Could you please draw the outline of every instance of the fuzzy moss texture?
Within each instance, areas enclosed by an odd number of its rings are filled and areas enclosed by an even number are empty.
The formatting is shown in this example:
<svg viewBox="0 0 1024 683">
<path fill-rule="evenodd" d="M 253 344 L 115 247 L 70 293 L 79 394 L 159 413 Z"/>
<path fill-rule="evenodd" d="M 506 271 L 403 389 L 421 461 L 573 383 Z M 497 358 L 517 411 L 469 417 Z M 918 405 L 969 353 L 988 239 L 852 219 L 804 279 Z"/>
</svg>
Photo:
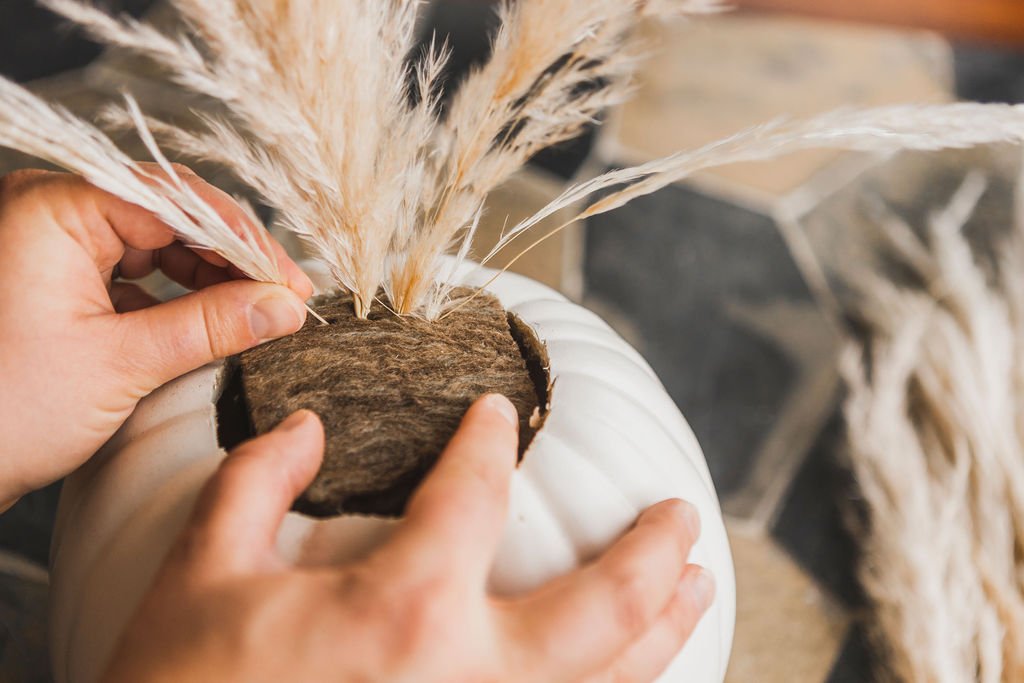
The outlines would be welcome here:
<svg viewBox="0 0 1024 683">
<path fill-rule="evenodd" d="M 245 408 L 231 420 L 249 419 L 256 435 L 267 432 L 297 409 L 309 409 L 320 415 L 326 431 L 326 457 L 317 478 L 296 504 L 297 511 L 320 517 L 349 513 L 400 516 L 412 491 L 439 456 L 473 401 L 485 393 L 498 392 L 508 396 L 520 414 L 520 456 L 532 440 L 538 420 L 530 417 L 543 414 L 548 390 L 543 347 L 530 329 L 506 313 L 496 298 L 481 294 L 442 320 L 430 322 L 394 314 L 377 305 L 366 321 L 355 318 L 351 294 L 322 297 L 313 306 L 330 323 L 327 327 L 311 320 L 298 334 L 246 351 L 239 359 L 240 384 L 235 383 L 236 400 Z M 470 295 L 472 290 L 455 290 L 454 297 Z"/>
</svg>

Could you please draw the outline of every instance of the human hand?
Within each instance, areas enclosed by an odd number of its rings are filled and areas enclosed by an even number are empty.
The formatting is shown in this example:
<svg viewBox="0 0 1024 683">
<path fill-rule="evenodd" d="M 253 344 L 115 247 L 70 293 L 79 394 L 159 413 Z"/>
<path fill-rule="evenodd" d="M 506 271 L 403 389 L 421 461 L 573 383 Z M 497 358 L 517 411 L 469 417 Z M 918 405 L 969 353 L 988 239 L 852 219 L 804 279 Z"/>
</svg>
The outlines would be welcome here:
<svg viewBox="0 0 1024 683">
<path fill-rule="evenodd" d="M 323 430 L 313 413 L 297 412 L 273 432 L 240 447 L 226 459 L 200 496 L 193 516 L 119 643 L 105 681 L 143 683 L 170 681 L 375 681 L 429 683 L 521 681 L 652 681 L 671 662 L 711 602 L 714 588 L 709 575 L 686 560 L 700 530 L 695 508 L 676 499 L 652 507 L 600 560 L 523 597 L 511 599 L 489 596 L 485 585 L 505 523 L 510 479 L 516 462 L 517 442 L 514 410 L 505 398 L 492 395 L 474 405 L 435 468 L 411 499 L 405 518 L 389 542 L 360 564 L 303 570 L 288 566 L 274 549 L 278 529 L 293 500 L 313 479 L 323 454 Z"/>
<path fill-rule="evenodd" d="M 190 250 L 176 240 L 170 229 L 149 212 L 120 200 L 72 175 L 25 170 L 0 178 L 0 433 L 4 436 L 0 468 L 0 511 L 28 492 L 61 478 L 81 465 L 120 427 L 140 399 L 167 381 L 214 360 L 298 330 L 306 319 L 303 301 L 312 294 L 312 284 L 276 243 L 276 256 L 289 281 L 289 288 L 250 281 L 213 253 Z M 240 207 L 228 196 L 181 167 L 180 176 L 236 230 L 255 230 Z M 161 305 L 133 284 L 111 281 L 116 270 L 130 280 L 160 269 L 172 279 L 197 292 Z"/>
</svg>

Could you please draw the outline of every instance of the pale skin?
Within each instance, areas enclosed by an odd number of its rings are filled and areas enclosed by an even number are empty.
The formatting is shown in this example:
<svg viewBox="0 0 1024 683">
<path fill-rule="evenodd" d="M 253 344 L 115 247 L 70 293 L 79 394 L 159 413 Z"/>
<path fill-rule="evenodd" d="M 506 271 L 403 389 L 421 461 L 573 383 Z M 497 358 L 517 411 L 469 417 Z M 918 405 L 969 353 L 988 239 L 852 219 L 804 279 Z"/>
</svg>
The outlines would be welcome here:
<svg viewBox="0 0 1024 683">
<path fill-rule="evenodd" d="M 653 506 L 598 560 L 527 595 L 510 598 L 489 594 L 486 583 L 506 516 L 510 479 L 516 465 L 517 421 L 508 400 L 492 394 L 475 403 L 432 472 L 413 496 L 405 517 L 389 542 L 363 562 L 319 569 L 293 568 L 277 554 L 274 538 L 292 502 L 314 477 L 323 453 L 323 430 L 315 414 L 298 412 L 273 431 L 234 450 L 207 484 L 191 518 L 127 629 L 110 664 L 105 681 L 414 681 L 418 683 L 513 681 L 653 682 L 679 651 L 714 598 L 713 578 L 686 558 L 700 531 L 694 507 L 675 499 Z M 159 220 L 69 175 L 21 171 L 0 179 L 0 435 L 5 435 L 0 471 L 0 500 L 4 505 L 73 471 L 118 429 L 140 399 L 167 381 L 211 361 L 298 330 L 305 318 L 303 303 L 313 288 L 300 269 L 279 251 L 288 286 L 252 283 L 216 256 L 187 250 Z M 111 280 L 116 267 L 128 279 L 159 269 L 196 292 L 169 303 L 157 303 L 134 286 Z M 231 199 L 189 173 L 188 180 L 237 230 L 254 229 Z"/>
</svg>

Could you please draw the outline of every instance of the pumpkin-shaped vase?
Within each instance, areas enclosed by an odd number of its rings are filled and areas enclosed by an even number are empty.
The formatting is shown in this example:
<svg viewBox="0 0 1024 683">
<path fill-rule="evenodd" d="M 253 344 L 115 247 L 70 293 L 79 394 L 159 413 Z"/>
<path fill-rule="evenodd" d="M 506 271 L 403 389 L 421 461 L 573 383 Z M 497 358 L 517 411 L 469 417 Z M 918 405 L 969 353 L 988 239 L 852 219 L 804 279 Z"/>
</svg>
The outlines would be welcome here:
<svg viewBox="0 0 1024 683">
<path fill-rule="evenodd" d="M 728 542 L 714 488 L 702 452 L 690 428 L 647 363 L 601 319 L 552 290 L 526 278 L 508 273 L 490 283 L 493 272 L 466 264 L 453 279 L 460 284 L 485 287 L 504 307 L 530 328 L 546 350 L 550 382 L 549 411 L 514 474 L 507 523 L 490 579 L 494 592 L 519 594 L 569 571 L 599 554 L 629 527 L 643 509 L 673 496 L 692 502 L 702 515 L 702 535 L 690 559 L 710 569 L 718 584 L 715 602 L 662 679 L 667 682 L 718 683 L 724 678 L 732 641 L 735 610 L 734 574 Z M 218 442 L 217 404 L 225 383 L 225 363 L 205 367 L 162 387 L 142 401 L 132 416 L 97 456 L 69 478 L 63 487 L 51 556 L 52 654 L 58 683 L 91 683 L 97 681 L 120 635 L 190 513 L 198 493 L 226 454 Z M 389 536 L 395 520 L 365 515 L 342 515 L 324 520 L 290 512 L 280 530 L 278 544 L 285 557 L 298 565 L 320 565 L 361 558 Z"/>
</svg>

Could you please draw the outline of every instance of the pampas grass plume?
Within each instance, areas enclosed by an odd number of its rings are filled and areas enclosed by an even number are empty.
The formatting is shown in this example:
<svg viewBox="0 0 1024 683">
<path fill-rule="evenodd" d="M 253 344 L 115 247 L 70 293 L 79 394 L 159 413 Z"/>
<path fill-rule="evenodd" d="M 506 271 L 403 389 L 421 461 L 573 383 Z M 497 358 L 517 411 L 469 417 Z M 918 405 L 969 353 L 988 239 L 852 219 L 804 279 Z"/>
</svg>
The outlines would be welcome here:
<svg viewBox="0 0 1024 683">
<path fill-rule="evenodd" d="M 1021 681 L 1024 675 L 1024 491 L 1024 288 L 1020 283 L 1024 267 L 1024 242 L 1019 231 L 1000 246 L 998 262 L 991 269 L 978 264 L 962 230 L 985 186 L 979 176 L 970 176 L 946 209 L 931 216 L 925 242 L 892 215 L 886 222 L 895 257 L 920 278 L 921 288 L 898 285 L 878 272 L 863 269 L 847 279 L 859 294 L 858 316 L 866 327 L 866 341 L 850 342 L 840 363 L 849 391 L 845 407 L 851 463 L 867 514 L 860 576 L 875 609 L 874 634 L 887 658 L 893 680 L 947 683 Z"/>
<path fill-rule="evenodd" d="M 106 111 L 106 122 L 135 128 L 162 166 L 164 159 L 155 139 L 189 157 L 213 161 L 225 166 L 276 209 L 278 222 L 307 241 L 328 266 L 339 286 L 353 293 L 357 315 L 365 317 L 382 291 L 396 312 L 435 318 L 453 310 L 443 266 L 447 252 L 465 260 L 488 195 L 544 148 L 572 138 L 627 95 L 640 52 L 634 38 L 639 21 L 685 17 L 719 11 L 723 5 L 713 0 L 522 0 L 499 4 L 500 21 L 490 60 L 467 75 L 443 114 L 438 96 L 447 61 L 447 48 L 436 43 L 415 57 L 417 0 L 285 0 L 269 3 L 252 0 L 172 0 L 189 31 L 169 36 L 140 21 L 111 16 L 81 0 L 40 0 L 106 43 L 129 49 L 154 61 L 181 87 L 222 102 L 227 115 L 201 115 L 197 129 L 144 118 L 133 104 Z M 812 146 L 877 151 L 953 147 L 1024 139 L 1024 110 L 1000 106 L 952 105 L 836 112 L 805 121 L 777 121 L 689 151 L 578 184 L 506 233 L 484 263 L 561 209 L 590 201 L 574 221 L 606 212 L 711 166 L 772 157 Z M 233 254 L 229 259 L 260 280 L 278 277 L 257 244 L 238 244 L 168 175 L 159 203 L 126 177 L 130 162 L 91 127 L 21 92 L 0 102 L 0 123 L 8 127 L 0 142 L 81 173 L 108 190 L 160 212 L 193 244 Z M 91 155 L 86 164 L 77 148 L 82 140 Z M 538 242 L 520 244 L 520 255 Z"/>
</svg>

